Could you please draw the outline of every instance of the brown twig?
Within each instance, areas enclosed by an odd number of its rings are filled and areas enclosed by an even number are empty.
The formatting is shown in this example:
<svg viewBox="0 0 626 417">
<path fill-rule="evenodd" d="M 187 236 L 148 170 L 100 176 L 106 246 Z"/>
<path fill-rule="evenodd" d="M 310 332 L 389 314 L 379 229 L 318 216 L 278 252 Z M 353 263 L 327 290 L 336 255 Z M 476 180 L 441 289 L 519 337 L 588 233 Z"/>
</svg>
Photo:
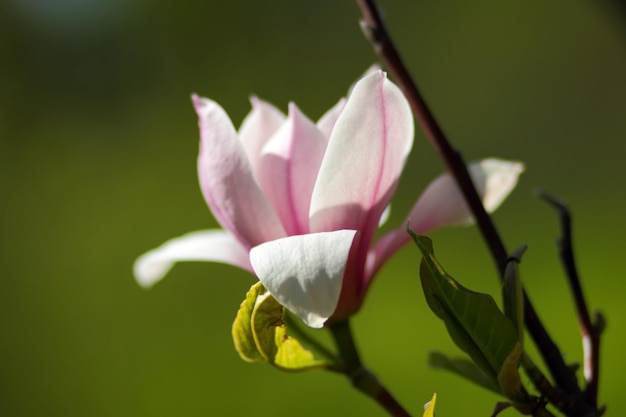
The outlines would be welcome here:
<svg viewBox="0 0 626 417">
<path fill-rule="evenodd" d="M 404 93 L 408 100 L 415 116 L 425 132 L 431 144 L 439 154 L 457 183 L 473 215 L 502 278 L 508 254 L 501 238 L 494 224 L 485 209 L 472 181 L 466 165 L 460 153 L 452 147 L 427 105 L 402 60 L 385 28 L 383 21 L 373 0 L 356 0 L 363 16 L 362 27 L 364 32 L 385 66 Z M 568 395 L 565 403 L 579 409 L 567 414 L 571 416 L 584 416 L 591 407 L 580 399 L 581 392 L 574 374 L 566 364 L 557 345 L 553 341 L 540 320 L 526 293 L 524 292 L 525 323 L 559 389 Z M 592 414 L 596 410 L 593 406 Z"/>
<path fill-rule="evenodd" d="M 590 403 L 597 407 L 598 382 L 599 374 L 599 357 L 600 337 L 604 327 L 604 320 L 601 314 L 597 314 L 595 320 L 592 319 L 583 290 L 575 262 L 572 240 L 571 214 L 565 203 L 556 197 L 541 191 L 537 194 L 557 209 L 560 220 L 562 236 L 557 239 L 561 260 L 566 273 L 575 303 L 580 332 L 583 340 L 584 366 L 584 374 L 586 382 L 585 393 Z"/>
</svg>

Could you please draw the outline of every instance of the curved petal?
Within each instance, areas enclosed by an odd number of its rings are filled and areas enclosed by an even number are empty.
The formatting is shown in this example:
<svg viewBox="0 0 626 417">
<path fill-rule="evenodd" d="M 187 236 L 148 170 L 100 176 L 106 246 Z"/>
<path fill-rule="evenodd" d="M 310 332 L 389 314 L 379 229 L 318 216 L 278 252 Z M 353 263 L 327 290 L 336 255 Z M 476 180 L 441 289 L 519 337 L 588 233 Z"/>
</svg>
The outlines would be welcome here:
<svg viewBox="0 0 626 417">
<path fill-rule="evenodd" d="M 500 206 L 516 186 L 520 175 L 524 172 L 525 167 L 522 162 L 514 161 L 510 161 L 494 158 L 488 158 L 477 163 L 471 164 L 469 168 L 471 175 L 484 204 L 485 208 L 488 212 L 493 212 Z M 473 222 L 471 215 L 465 222 Z"/>
<path fill-rule="evenodd" d="M 330 109 L 318 120 L 317 125 L 318 129 L 322 132 L 327 141 L 329 138 L 337 120 L 345 107 L 346 99 L 342 98 Z"/>
<path fill-rule="evenodd" d="M 326 147 L 326 139 L 316 126 L 294 104 L 290 102 L 288 119 L 262 150 L 262 156 L 258 172 L 259 181 L 265 194 L 281 220 L 287 235 L 304 234 L 309 232 L 309 221 L 308 216 L 311 196 Z"/>
<path fill-rule="evenodd" d="M 413 121 L 408 103 L 399 89 L 388 80 L 382 71 L 377 71 L 357 83 L 334 127 L 312 196 L 310 214 L 312 231 L 325 231 L 342 229 L 375 230 L 378 221 L 392 195 L 413 142 Z"/>
<path fill-rule="evenodd" d="M 292 236 L 265 243 L 255 247 L 250 252 L 250 260 L 253 268 L 259 279 L 276 300 L 302 319 L 309 327 L 320 328 L 335 310 L 340 294 L 347 261 L 356 230 L 340 230 L 332 232 Z"/>
<path fill-rule="evenodd" d="M 416 233 L 424 233 L 438 227 L 461 224 L 469 224 L 473 222 L 471 212 L 464 199 L 455 181 L 450 174 L 446 173 L 433 181 L 422 194 L 410 212 L 407 221 Z M 487 211 L 492 212 L 501 204 L 514 188 L 517 183 L 519 176 L 524 171 L 524 166 L 521 162 L 508 161 L 490 158 L 469 165 L 470 175 Z"/>
<path fill-rule="evenodd" d="M 135 262 L 133 268 L 136 280 L 142 287 L 151 287 L 166 275 L 176 262 L 183 261 L 210 261 L 230 264 L 246 270 L 252 271 L 248 256 L 248 251 L 241 245 L 237 239 L 227 232 L 222 230 L 202 230 L 200 231 L 192 232 L 170 240 L 158 247 L 140 256 Z"/>
<path fill-rule="evenodd" d="M 368 274 L 370 278 L 386 260 L 396 251 L 411 239 L 406 231 L 407 224 L 416 233 L 426 233 L 431 230 L 445 226 L 464 224 L 469 224 L 473 222 L 471 213 L 456 183 L 449 173 L 440 176 L 431 183 L 418 199 L 400 228 L 391 231 L 378 240 L 368 256 Z M 487 212 L 494 212 L 516 186 L 520 174 L 524 171 L 524 166 L 521 162 L 509 161 L 492 158 L 468 165 L 470 174 Z"/>
<path fill-rule="evenodd" d="M 357 81 L 350 85 L 349 89 L 348 90 L 348 95 L 351 95 L 357 83 L 362 79 L 368 76 L 377 72 L 381 72 L 382 70 L 381 66 L 377 63 L 374 63 L 368 67 L 361 75 L 358 79 Z"/>
<path fill-rule="evenodd" d="M 328 139 L 337 120 L 342 111 L 345 106 L 346 98 L 342 98 L 318 120 L 317 125 L 324 135 Z M 369 66 L 359 79 L 359 80 L 382 69 L 379 64 L 376 63 Z M 349 87 L 349 95 L 351 94 L 356 84 L 356 82 Z"/>
<path fill-rule="evenodd" d="M 240 140 L 252 167 L 252 171 L 256 174 L 258 171 L 258 166 L 262 148 L 277 130 L 285 120 L 283 113 L 271 104 L 254 96 L 250 96 L 250 102 L 253 108 L 245 118 L 238 132 Z"/>
<path fill-rule="evenodd" d="M 200 183 L 204 197 L 215 217 L 225 229 L 235 235 L 245 246 L 249 248 L 265 241 L 283 237 L 285 233 L 279 220 L 257 183 L 251 171 L 250 164 L 231 122 L 224 110 L 216 102 L 193 95 L 193 101 L 199 120 L 201 138 L 198 168 Z"/>
</svg>

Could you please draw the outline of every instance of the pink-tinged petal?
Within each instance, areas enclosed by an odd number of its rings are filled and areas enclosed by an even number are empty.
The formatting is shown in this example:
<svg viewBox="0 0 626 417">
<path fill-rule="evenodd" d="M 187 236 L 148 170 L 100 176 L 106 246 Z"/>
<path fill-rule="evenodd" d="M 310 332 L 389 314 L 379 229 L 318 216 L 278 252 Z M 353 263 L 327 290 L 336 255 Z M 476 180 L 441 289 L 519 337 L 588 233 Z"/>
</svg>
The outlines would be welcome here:
<svg viewBox="0 0 626 417">
<path fill-rule="evenodd" d="M 288 119 L 262 150 L 262 156 L 258 172 L 258 178 L 264 192 L 281 220 L 287 235 L 302 234 L 309 233 L 309 220 L 308 216 L 311 196 L 318 172 L 326 147 L 326 139 L 316 126 L 294 104 L 290 102 Z"/>
<path fill-rule="evenodd" d="M 364 78 L 357 83 L 334 127 L 313 193 L 310 212 L 312 231 L 326 231 L 344 228 L 360 230 L 369 229 L 366 235 L 374 230 L 394 191 L 413 141 L 413 121 L 409 105 L 399 89 L 388 80 L 381 70 Z"/>
<path fill-rule="evenodd" d="M 377 63 L 375 63 L 371 65 L 361 74 L 357 81 L 350 85 L 348 92 L 348 95 L 351 95 L 357 83 L 362 79 L 368 76 L 377 72 L 381 72 L 382 70 L 381 66 Z"/>
<path fill-rule="evenodd" d="M 448 172 L 437 178 L 427 187 L 411 210 L 401 227 L 391 231 L 378 240 L 368 256 L 368 271 L 367 275 L 371 277 L 391 255 L 411 239 L 406 230 L 407 223 L 415 233 L 426 233 L 434 229 L 445 226 L 472 223 L 473 219 L 470 211 L 456 183 Z M 515 187 L 524 168 L 523 164 L 519 162 L 496 159 L 484 159 L 477 163 L 470 164 L 469 169 L 473 181 L 487 211 L 492 212 L 497 209 Z"/>
<path fill-rule="evenodd" d="M 248 157 L 254 173 L 257 173 L 261 150 L 272 136 L 279 128 L 285 120 L 283 113 L 271 104 L 256 97 L 256 96 L 249 97 L 253 109 L 244 119 L 238 132 L 240 140 Z"/>
<path fill-rule="evenodd" d="M 203 230 L 186 234 L 168 241 L 141 256 L 135 261 L 133 269 L 135 277 L 139 284 L 144 287 L 150 287 L 162 279 L 170 270 L 176 262 L 185 261 L 210 261 L 230 264 L 252 272 L 247 251 L 236 238 L 224 230 Z"/>
<path fill-rule="evenodd" d="M 323 327 L 324 323 L 335 311 L 341 290 L 343 278 L 350 250 L 356 231 L 352 230 L 340 230 L 332 232 L 292 236 L 265 243 L 255 247 L 250 252 L 250 261 L 258 278 L 277 301 L 299 317 L 309 326 L 315 328 Z"/>
<path fill-rule="evenodd" d="M 204 197 L 215 217 L 225 229 L 233 234 L 248 248 L 255 246 L 265 241 L 283 237 L 285 233 L 280 222 L 273 209 L 258 185 L 252 173 L 250 164 L 231 122 L 224 110 L 216 102 L 193 95 L 193 101 L 199 120 L 201 138 L 198 165 L 200 184 Z"/>
<path fill-rule="evenodd" d="M 317 125 L 327 139 L 329 138 L 333 128 L 339 116 L 345 107 L 346 99 L 342 98 L 329 110 L 318 120 Z M 359 79 L 359 80 L 365 77 L 381 70 L 381 66 L 377 64 L 373 64 L 367 69 Z M 350 85 L 349 94 L 351 94 L 356 84 L 357 83 Z"/>
<path fill-rule="evenodd" d="M 317 125 L 318 129 L 323 133 L 324 137 L 328 140 L 334 127 L 336 122 L 344 108 L 345 107 L 346 99 L 342 98 L 318 120 Z"/>
<path fill-rule="evenodd" d="M 471 213 L 455 181 L 450 174 L 446 173 L 437 178 L 427 187 L 411 210 L 407 219 L 410 226 L 416 233 L 425 233 L 438 227 L 462 224 L 468 224 L 473 221 Z M 487 159 L 469 165 L 470 175 L 487 211 L 492 212 L 499 206 L 515 187 L 524 168 L 523 163 L 496 159 Z"/>
</svg>

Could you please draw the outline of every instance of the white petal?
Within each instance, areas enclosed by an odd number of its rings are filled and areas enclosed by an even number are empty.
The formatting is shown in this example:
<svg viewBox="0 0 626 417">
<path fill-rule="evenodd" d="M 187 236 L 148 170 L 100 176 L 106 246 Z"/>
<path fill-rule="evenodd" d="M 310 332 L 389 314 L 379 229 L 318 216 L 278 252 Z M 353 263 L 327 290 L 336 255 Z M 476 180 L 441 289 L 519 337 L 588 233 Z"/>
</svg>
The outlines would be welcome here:
<svg viewBox="0 0 626 417">
<path fill-rule="evenodd" d="M 302 319 L 310 327 L 321 328 L 335 310 L 338 302 L 349 253 L 356 230 L 340 230 L 339 231 L 292 236 L 264 243 L 251 249 L 250 254 L 250 262 L 259 279 L 276 300 Z"/>
<path fill-rule="evenodd" d="M 139 284 L 144 287 L 151 287 L 166 275 L 176 262 L 183 261 L 209 261 L 226 263 L 252 271 L 249 261 L 247 252 L 234 236 L 223 230 L 203 230 L 192 232 L 170 240 L 158 247 L 140 256 L 134 263 L 134 275 Z"/>
<path fill-rule="evenodd" d="M 502 203 L 515 187 L 518 181 L 519 176 L 524 170 L 524 165 L 520 162 L 503 160 L 494 158 L 483 159 L 480 163 L 471 164 L 469 168 L 472 177 L 482 198 L 485 209 L 489 212 L 495 211 Z"/>
</svg>

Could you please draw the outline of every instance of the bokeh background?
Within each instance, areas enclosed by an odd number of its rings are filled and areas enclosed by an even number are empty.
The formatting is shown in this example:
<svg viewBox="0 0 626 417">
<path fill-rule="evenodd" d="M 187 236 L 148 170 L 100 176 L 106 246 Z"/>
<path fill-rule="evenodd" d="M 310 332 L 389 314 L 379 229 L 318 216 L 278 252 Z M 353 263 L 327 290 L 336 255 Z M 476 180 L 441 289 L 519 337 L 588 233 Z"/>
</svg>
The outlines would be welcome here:
<svg viewBox="0 0 626 417">
<path fill-rule="evenodd" d="M 357 6 L 352 1 L 242 1 L 4 0 L 0 6 L 0 415 L 8 417 L 45 416 L 197 416 L 220 415 L 329 416 L 340 415 L 385 416 L 373 402 L 354 391 L 342 377 L 319 372 L 285 374 L 266 366 L 241 362 L 232 346 L 230 328 L 234 315 L 254 277 L 226 265 L 194 263 L 176 266 L 166 280 L 147 292 L 136 285 L 130 269 L 137 255 L 185 232 L 217 226 L 198 191 L 195 163 L 198 144 L 197 121 L 188 97 L 193 91 L 220 101 L 237 126 L 249 109 L 247 98 L 252 92 L 284 109 L 291 99 L 316 120 L 376 58 L 359 31 Z M 516 191 L 494 217 L 510 249 L 529 243 L 522 267 L 523 278 L 536 306 L 570 362 L 580 361 L 581 347 L 573 311 L 553 241 L 559 232 L 555 213 L 531 193 L 538 186 L 566 199 L 575 214 L 575 244 L 581 273 L 591 304 L 605 312 L 609 323 L 602 347 L 601 401 L 608 403 L 609 415 L 625 415 L 626 407 L 621 389 L 626 369 L 623 345 L 626 341 L 624 264 L 626 156 L 626 21 L 618 4 L 579 0 L 503 2 L 457 0 L 447 2 L 381 1 L 390 29 L 440 123 L 469 160 L 495 155 L 524 161 L 528 167 Z M 416 416 L 434 391 L 438 393 L 438 416 L 489 415 L 499 398 L 446 373 L 428 368 L 425 362 L 429 349 L 458 354 L 442 323 L 428 311 L 417 279 L 419 257 L 414 248 L 406 248 L 383 269 L 353 327 L 365 361 Z M 439 257 L 452 275 L 475 290 L 499 294 L 495 271 L 476 228 L 442 230 L 432 234 Z M 443 167 L 418 128 L 415 146 L 397 195 L 389 225 L 400 223 L 417 194 Z"/>
</svg>

